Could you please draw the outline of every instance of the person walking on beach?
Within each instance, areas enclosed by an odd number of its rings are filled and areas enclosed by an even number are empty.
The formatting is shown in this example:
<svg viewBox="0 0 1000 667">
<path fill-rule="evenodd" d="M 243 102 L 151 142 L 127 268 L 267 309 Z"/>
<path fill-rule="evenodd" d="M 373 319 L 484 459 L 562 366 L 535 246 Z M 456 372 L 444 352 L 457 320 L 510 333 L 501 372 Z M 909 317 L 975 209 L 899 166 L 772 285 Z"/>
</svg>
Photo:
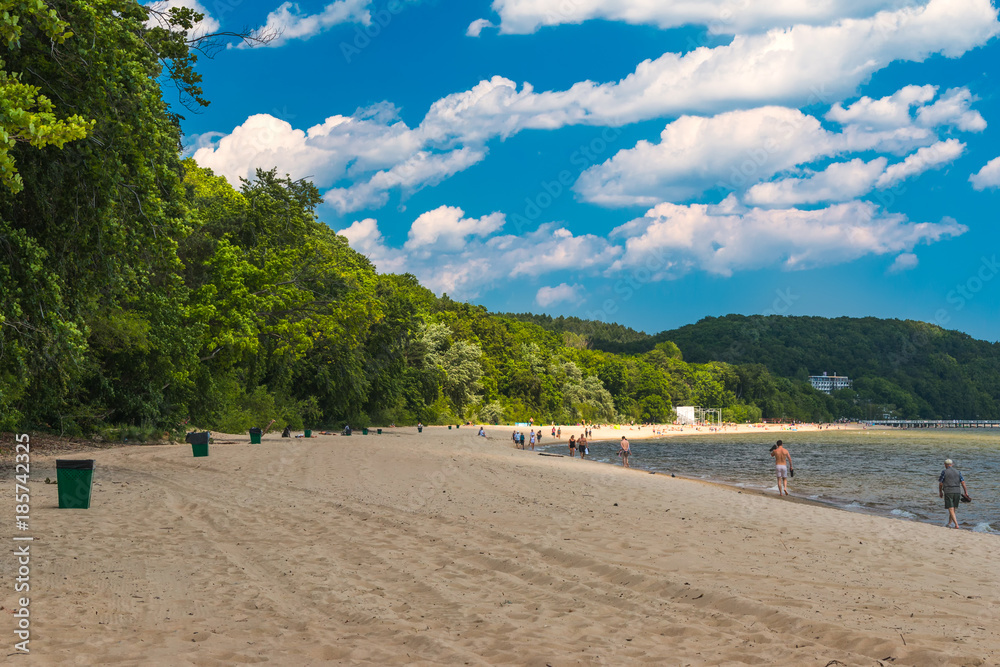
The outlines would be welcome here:
<svg viewBox="0 0 1000 667">
<path fill-rule="evenodd" d="M 569 442 L 568 444 L 569 448 L 569 456 L 574 458 L 576 450 L 576 439 L 574 435 L 570 435 Z"/>
<path fill-rule="evenodd" d="M 578 439 L 577 444 L 581 459 L 585 458 L 585 457 L 589 452 L 587 446 L 587 439 L 585 434 Z"/>
<path fill-rule="evenodd" d="M 619 453 L 622 459 L 623 467 L 630 468 L 629 460 L 630 452 L 630 444 L 626 437 L 622 435 L 620 448 Z"/>
<path fill-rule="evenodd" d="M 945 467 L 939 477 L 939 496 L 945 500 L 945 507 L 950 515 L 946 527 L 959 529 L 956 514 L 956 510 L 963 496 L 968 497 L 968 492 L 964 478 L 960 471 L 953 467 L 953 462 L 950 458 L 944 461 Z"/>
<path fill-rule="evenodd" d="M 787 489 L 787 481 L 788 473 L 792 466 L 792 462 L 790 454 L 784 447 L 781 440 L 778 440 L 776 444 L 771 450 L 770 454 L 775 460 L 778 491 L 779 495 L 789 495 Z"/>
<path fill-rule="evenodd" d="M 536 439 L 536 435 L 534 430 L 532 429 L 530 433 L 529 439 L 530 447 L 531 445 L 531 450 L 534 451 L 535 449 Z"/>
</svg>

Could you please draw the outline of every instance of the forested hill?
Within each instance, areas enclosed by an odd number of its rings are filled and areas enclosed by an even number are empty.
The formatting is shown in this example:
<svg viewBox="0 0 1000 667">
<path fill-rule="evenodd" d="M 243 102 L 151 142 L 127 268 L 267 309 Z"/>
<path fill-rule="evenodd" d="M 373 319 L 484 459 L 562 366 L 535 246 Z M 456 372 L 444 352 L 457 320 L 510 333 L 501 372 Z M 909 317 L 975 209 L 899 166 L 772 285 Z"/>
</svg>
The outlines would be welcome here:
<svg viewBox="0 0 1000 667">
<path fill-rule="evenodd" d="M 610 351 L 618 351 L 612 348 L 623 349 L 631 345 L 637 348 L 644 346 L 635 344 L 648 343 L 642 351 L 649 351 L 654 345 L 650 335 L 616 323 L 608 323 L 597 320 L 586 320 L 572 316 L 567 317 L 563 316 L 554 317 L 544 314 L 522 313 L 503 313 L 501 316 L 537 325 L 544 329 L 561 334 L 569 333 L 574 335 L 566 338 L 570 342 L 579 341 L 589 347 Z"/>
<path fill-rule="evenodd" d="M 733 364 L 761 363 L 774 375 L 802 380 L 825 371 L 849 376 L 862 399 L 894 404 L 900 416 L 938 418 L 1000 417 L 1000 344 L 974 339 L 968 335 L 918 321 L 870 318 L 837 318 L 727 315 L 702 319 L 697 323 L 657 334 L 646 341 L 616 347 L 619 352 L 640 353 L 665 340 L 675 342 L 688 362 L 721 361 Z"/>
</svg>

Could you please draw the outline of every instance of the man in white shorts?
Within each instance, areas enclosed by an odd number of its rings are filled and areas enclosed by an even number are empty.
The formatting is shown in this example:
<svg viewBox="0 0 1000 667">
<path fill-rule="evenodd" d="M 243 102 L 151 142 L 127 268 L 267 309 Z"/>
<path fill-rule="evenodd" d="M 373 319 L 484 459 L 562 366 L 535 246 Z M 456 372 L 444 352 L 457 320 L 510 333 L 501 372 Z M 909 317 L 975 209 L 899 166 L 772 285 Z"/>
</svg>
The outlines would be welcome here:
<svg viewBox="0 0 1000 667">
<path fill-rule="evenodd" d="M 790 453 L 784 448 L 781 440 L 778 440 L 776 446 L 771 449 L 771 455 L 775 460 L 778 490 L 779 494 L 789 495 L 787 489 L 787 481 L 788 473 L 791 468 L 792 464 Z"/>
</svg>

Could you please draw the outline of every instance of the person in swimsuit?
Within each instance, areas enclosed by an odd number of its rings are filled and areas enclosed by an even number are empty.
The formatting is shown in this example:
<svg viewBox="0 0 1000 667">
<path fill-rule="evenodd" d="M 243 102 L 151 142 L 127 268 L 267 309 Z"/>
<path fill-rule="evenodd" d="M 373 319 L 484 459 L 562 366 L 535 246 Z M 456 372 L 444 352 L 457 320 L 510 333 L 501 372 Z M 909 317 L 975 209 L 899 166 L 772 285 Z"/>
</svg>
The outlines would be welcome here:
<svg viewBox="0 0 1000 667">
<path fill-rule="evenodd" d="M 532 429 L 530 432 L 529 439 L 529 443 L 531 447 L 531 451 L 532 449 L 534 452 L 536 441 L 536 435 L 534 430 Z"/>
<path fill-rule="evenodd" d="M 629 461 L 630 451 L 630 444 L 626 437 L 622 435 L 620 448 L 619 453 L 622 459 L 623 467 L 628 468 L 630 467 Z"/>
<path fill-rule="evenodd" d="M 790 454 L 783 446 L 782 441 L 778 440 L 776 444 L 772 449 L 770 453 L 775 460 L 777 481 L 779 495 L 789 495 L 787 489 L 787 481 L 788 473 L 792 466 L 792 462 Z"/>
<path fill-rule="evenodd" d="M 585 435 L 580 437 L 577 444 L 581 459 L 585 458 L 586 454 L 588 453 L 587 444 L 587 439 Z"/>
<path fill-rule="evenodd" d="M 576 450 L 576 441 L 575 436 L 571 435 L 569 439 L 569 456 L 574 458 Z"/>
</svg>

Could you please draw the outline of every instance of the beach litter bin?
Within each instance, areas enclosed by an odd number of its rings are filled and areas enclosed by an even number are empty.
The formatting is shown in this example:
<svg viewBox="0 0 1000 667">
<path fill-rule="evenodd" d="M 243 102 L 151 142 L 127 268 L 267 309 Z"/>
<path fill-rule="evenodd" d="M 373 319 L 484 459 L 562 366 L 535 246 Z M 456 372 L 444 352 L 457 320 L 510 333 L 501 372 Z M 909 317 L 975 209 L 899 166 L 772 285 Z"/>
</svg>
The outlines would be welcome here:
<svg viewBox="0 0 1000 667">
<path fill-rule="evenodd" d="M 306 438 L 310 438 L 312 437 L 312 433 L 311 429 L 305 429 L 304 432 L 304 436 L 302 436 Z"/>
<path fill-rule="evenodd" d="M 452 425 L 448 425 L 448 430 L 451 430 L 452 429 Z"/>
<path fill-rule="evenodd" d="M 382 429 L 380 428 L 378 428 L 376 432 L 380 435 L 382 434 Z"/>
<path fill-rule="evenodd" d="M 249 430 L 251 444 L 261 444 L 262 438 L 262 429 L 258 427 L 254 427 Z"/>
<path fill-rule="evenodd" d="M 192 446 L 193 457 L 208 457 L 208 449 L 210 434 L 209 430 L 204 432 L 191 432 L 187 434 L 186 439 Z"/>
<path fill-rule="evenodd" d="M 367 427 L 363 427 L 362 431 L 363 435 L 367 435 L 369 434 L 369 430 Z"/>
<path fill-rule="evenodd" d="M 58 495 L 59 508 L 89 509 L 90 505 L 94 464 L 95 460 L 56 460 Z"/>
<path fill-rule="evenodd" d="M 418 426 L 418 433 L 422 432 L 423 428 L 422 426 Z"/>
</svg>

